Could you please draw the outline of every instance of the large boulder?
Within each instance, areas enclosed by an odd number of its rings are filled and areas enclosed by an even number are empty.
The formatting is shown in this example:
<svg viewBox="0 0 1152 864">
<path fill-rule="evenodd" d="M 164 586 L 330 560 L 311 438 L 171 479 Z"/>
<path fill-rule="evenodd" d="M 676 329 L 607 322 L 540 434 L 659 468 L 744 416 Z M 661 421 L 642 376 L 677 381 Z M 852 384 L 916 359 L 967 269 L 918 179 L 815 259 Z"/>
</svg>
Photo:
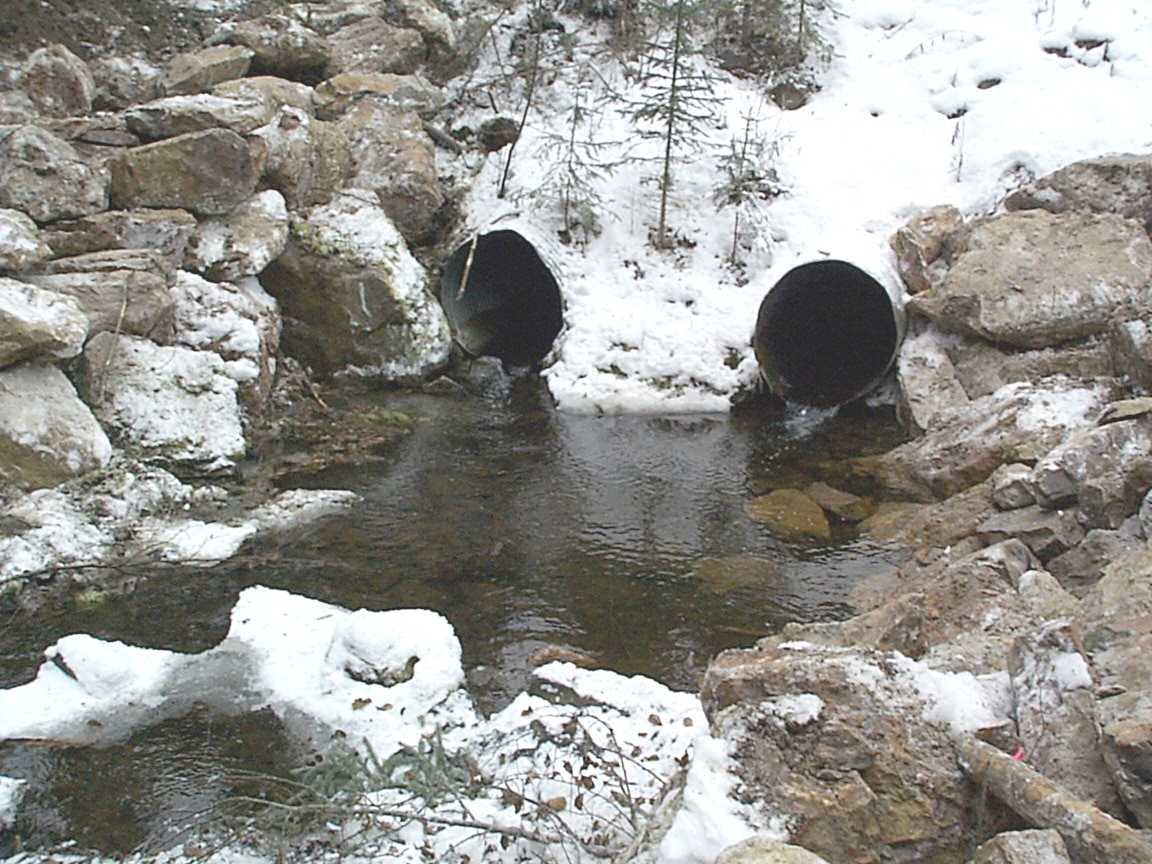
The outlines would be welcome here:
<svg viewBox="0 0 1152 864">
<path fill-rule="evenodd" d="M 49 247 L 42 241 L 38 227 L 32 219 L 20 211 L 8 209 L 0 209 L 0 272 L 17 272 L 28 269 L 45 260 L 52 255 Z"/>
<path fill-rule="evenodd" d="M 881 455 L 858 458 L 850 463 L 854 471 L 876 481 L 896 493 L 923 500 L 949 497 L 988 478 L 999 465 L 1016 462 L 1033 462 L 1053 448 L 1069 430 L 1089 426 L 1113 394 L 1103 383 L 1087 384 L 1055 376 L 1032 384 L 1019 383 L 1008 385 L 987 396 L 935 415 L 933 431 Z"/>
<path fill-rule="evenodd" d="M 921 434 L 936 427 L 941 420 L 971 400 L 960 382 L 955 368 L 945 348 L 943 337 L 933 328 L 926 329 L 905 339 L 901 346 L 896 365 L 899 396 L 897 409 L 902 425 L 914 434 Z"/>
<path fill-rule="evenodd" d="M 1152 158 L 1149 154 L 1112 154 L 1071 164 L 1041 178 L 1010 194 L 1003 203 L 1008 210 L 1042 209 L 1054 213 L 1075 212 L 1110 213 L 1141 222 L 1147 231 L 1152 232 Z"/>
<path fill-rule="evenodd" d="M 74 220 L 55 223 L 41 234 L 54 258 L 65 258 L 114 249 L 146 249 L 161 261 L 165 271 L 174 273 L 182 264 L 187 244 L 197 225 L 195 217 L 182 209 L 140 209 L 109 211 Z"/>
<path fill-rule="evenodd" d="M 26 276 L 25 280 L 43 289 L 65 295 L 73 299 L 87 317 L 89 333 L 119 332 L 144 336 L 163 342 L 170 341 L 173 319 L 173 303 L 168 288 L 168 280 L 155 272 L 137 269 L 111 269 Z"/>
<path fill-rule="evenodd" d="M 112 205 L 118 209 L 142 207 L 186 209 L 199 215 L 213 216 L 227 213 L 248 199 L 254 192 L 263 168 L 264 155 L 261 148 L 252 148 L 240 135 L 226 129 L 211 129 L 201 132 L 184 135 L 129 150 L 110 161 Z"/>
<path fill-rule="evenodd" d="M 446 200 L 436 167 L 434 146 L 424 131 L 420 118 L 413 112 L 397 109 L 368 99 L 357 104 L 339 123 L 350 145 L 354 170 L 348 185 L 373 191 L 382 208 L 406 240 L 414 246 L 435 242 L 441 225 L 441 211 Z"/>
<path fill-rule="evenodd" d="M 96 57 L 88 63 L 97 87 L 92 106 L 101 111 L 119 111 L 134 105 L 151 101 L 159 96 L 161 70 L 141 57 Z"/>
<path fill-rule="evenodd" d="M 144 141 L 151 142 L 215 128 L 229 129 L 243 136 L 268 122 L 274 112 L 263 98 L 228 97 L 202 93 L 193 95 L 167 97 L 130 108 L 123 114 L 128 129 Z"/>
<path fill-rule="evenodd" d="M 402 75 L 387 73 L 370 73 L 348 72 L 329 78 L 315 88 L 316 115 L 321 119 L 334 120 L 341 118 L 360 101 L 369 99 L 401 109 L 411 111 L 426 119 L 431 117 L 443 106 L 444 98 L 442 92 L 419 74 Z"/>
<path fill-rule="evenodd" d="M 7 134 L 0 133 L 0 206 L 22 211 L 41 224 L 63 219 L 79 217 L 107 209 L 109 202 L 109 174 L 106 168 L 89 165 L 69 143 L 36 126 L 22 126 Z"/>
<path fill-rule="evenodd" d="M 246 451 L 236 384 L 221 357 L 213 352 L 192 350 L 181 346 L 160 346 L 146 340 L 110 333 L 101 333 L 91 339 L 84 350 L 81 377 L 82 390 L 91 409 L 125 450 L 143 460 L 158 464 L 180 475 L 201 476 L 231 473 Z"/>
<path fill-rule="evenodd" d="M 281 108 L 286 106 L 299 109 L 310 114 L 314 113 L 313 100 L 313 88 L 305 84 L 270 76 L 254 76 L 222 83 L 213 88 L 212 93 L 217 96 L 232 98 L 249 99 L 256 98 L 264 101 L 268 108 L 270 117 L 275 115 Z"/>
<path fill-rule="evenodd" d="M 382 19 L 374 16 L 357 21 L 342 28 L 328 37 L 330 57 L 324 78 L 347 72 L 387 72 L 406 74 L 414 72 L 425 58 L 426 50 L 422 36 L 415 30 L 393 26 Z"/>
<path fill-rule="evenodd" d="M 57 358 L 69 358 L 78 355 L 88 334 L 88 318 L 73 299 L 57 293 L 40 289 L 32 285 L 6 278 L 0 278 L 0 367 L 44 355 Z"/>
<path fill-rule="evenodd" d="M 19 76 L 18 85 L 29 97 L 39 114 L 48 117 L 65 117 L 85 115 L 91 112 L 96 88 L 93 76 L 86 63 L 63 45 L 58 44 L 38 49 L 29 56 Z"/>
<path fill-rule="evenodd" d="M 997 216 L 972 227 L 966 246 L 937 287 L 909 299 L 908 308 L 933 320 L 940 328 L 977 336 L 996 343 L 1019 348 L 1043 348 L 1104 332 L 1115 318 L 1145 305 L 1148 284 L 1152 279 L 1152 242 L 1140 224 L 1115 215 L 1051 214 L 1044 211 L 1025 211 Z"/>
<path fill-rule="evenodd" d="M 1117 372 L 1104 338 L 1094 338 L 1056 348 L 1029 350 L 1004 350 L 982 340 L 954 338 L 947 343 L 946 351 L 952 362 L 957 379 L 970 398 L 976 399 L 990 394 L 1007 384 L 1034 381 L 1056 375 L 1084 379 L 1113 377 Z"/>
<path fill-rule="evenodd" d="M 274 189 L 257 194 L 225 216 L 205 218 L 199 224 L 188 245 L 185 261 L 186 268 L 215 280 L 232 280 L 259 274 L 272 261 L 281 255 L 286 247 L 289 231 L 289 219 L 284 197 Z"/>
<path fill-rule="evenodd" d="M 1060 583 L 1064 588 L 1074 595 L 1080 597 L 1084 595 L 1099 581 L 1108 565 L 1144 542 L 1140 531 L 1126 526 L 1119 530 L 1093 529 L 1088 531 L 1083 541 L 1073 548 L 1046 563 L 1047 569 Z"/>
<path fill-rule="evenodd" d="M 255 53 L 244 46 L 220 45 L 178 55 L 168 62 L 160 82 L 161 93 L 166 96 L 190 94 L 204 92 L 225 81 L 245 77 Z"/>
<path fill-rule="evenodd" d="M 390 10 L 402 26 L 410 28 L 419 33 L 430 51 L 452 52 L 456 45 L 456 37 L 452 22 L 448 15 L 430 0 L 395 0 Z"/>
<path fill-rule="evenodd" d="M 224 359 L 226 371 L 240 387 L 239 394 L 245 408 L 256 413 L 264 406 L 272 387 L 281 330 L 281 318 L 276 301 L 266 293 L 255 278 L 241 279 L 234 284 L 227 282 L 211 282 L 190 273 L 181 272 L 172 288 L 175 305 L 175 339 L 177 343 L 198 350 L 215 352 Z"/>
<path fill-rule="evenodd" d="M 287 252 L 265 270 L 261 282 L 280 302 L 285 319 L 285 348 L 320 372 L 331 373 L 351 367 L 360 372 L 399 380 L 421 378 L 444 366 L 449 356 L 450 338 L 447 322 L 439 305 L 426 290 L 427 274 L 411 255 L 403 239 L 368 190 L 350 190 L 327 205 L 313 209 L 306 218 L 294 219 Z"/>
<path fill-rule="evenodd" d="M 754 811 L 772 815 L 774 823 L 788 825 L 790 841 L 838 864 L 961 864 L 971 829 L 968 813 L 977 793 L 963 777 L 950 743 L 950 731 L 966 731 L 999 721 L 985 692 L 974 677 L 934 673 L 900 655 L 820 646 L 809 643 L 762 640 L 755 649 L 725 651 L 712 662 L 702 684 L 702 698 L 715 736 L 727 742 L 743 800 Z"/>
<path fill-rule="evenodd" d="M 262 185 L 280 191 L 291 210 L 328 203 L 345 182 L 351 171 L 351 155 L 346 138 L 338 125 L 315 119 L 299 108 L 284 106 L 269 124 L 255 131 L 252 136 L 264 142 L 267 155 Z"/>
<path fill-rule="evenodd" d="M 50 364 L 27 363 L 0 370 L 0 480 L 26 490 L 48 487 L 104 466 L 112 456 L 112 447 L 103 430 L 62 372 Z"/>
<path fill-rule="evenodd" d="M 230 43 L 251 49 L 253 53 L 250 70 L 253 75 L 272 76 L 295 81 L 313 82 L 321 79 L 328 63 L 330 50 L 328 42 L 318 33 L 291 17 L 273 14 L 242 22 L 234 27 L 227 38 Z"/>
</svg>

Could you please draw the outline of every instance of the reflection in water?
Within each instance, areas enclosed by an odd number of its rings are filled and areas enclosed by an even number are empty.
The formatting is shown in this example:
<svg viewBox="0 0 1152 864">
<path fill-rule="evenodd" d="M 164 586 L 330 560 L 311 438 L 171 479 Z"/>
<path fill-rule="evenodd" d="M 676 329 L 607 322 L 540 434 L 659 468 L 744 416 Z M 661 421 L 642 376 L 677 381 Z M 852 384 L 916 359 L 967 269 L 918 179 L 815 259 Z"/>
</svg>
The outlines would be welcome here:
<svg viewBox="0 0 1152 864">
<path fill-rule="evenodd" d="M 651 675 L 677 688 L 694 689 L 710 657 L 723 648 L 746 645 L 790 622 L 843 617 L 848 589 L 855 580 L 888 564 L 883 550 L 844 536 L 827 546 L 788 546 L 743 515 L 744 501 L 773 487 L 798 486 L 829 477 L 827 464 L 890 446 L 899 438 L 890 414 L 820 415 L 773 422 L 753 417 L 576 416 L 556 413 L 539 381 L 521 378 L 505 393 L 484 398 L 376 394 L 380 404 L 418 417 L 414 430 L 382 464 L 337 467 L 294 484 L 353 489 L 366 499 L 350 512 L 209 571 L 169 572 L 145 582 L 131 597 L 111 598 L 98 606 L 0 623 L 0 686 L 31 680 L 43 648 L 65 633 L 76 632 L 184 651 L 203 651 L 224 637 L 230 609 L 240 589 L 257 583 L 282 588 L 351 608 L 427 607 L 445 613 L 462 641 L 470 681 L 481 706 L 491 710 L 527 685 L 531 652 L 548 643 L 577 648 L 622 673 Z M 121 815 L 88 813 L 73 791 L 61 796 L 66 819 L 83 842 L 90 819 L 116 822 L 124 838 L 154 837 L 159 828 L 146 821 L 155 791 L 84 767 L 84 759 L 100 761 L 99 750 L 51 760 L 52 787 L 90 774 L 93 800 L 119 801 Z M 136 738 L 118 753 L 144 777 L 155 771 L 159 751 Z M 203 742 L 203 730 L 167 722 L 183 736 L 190 752 Z M 256 735 L 254 750 L 233 758 L 259 766 L 268 759 Z M 206 764 L 234 757 L 204 753 Z"/>
</svg>

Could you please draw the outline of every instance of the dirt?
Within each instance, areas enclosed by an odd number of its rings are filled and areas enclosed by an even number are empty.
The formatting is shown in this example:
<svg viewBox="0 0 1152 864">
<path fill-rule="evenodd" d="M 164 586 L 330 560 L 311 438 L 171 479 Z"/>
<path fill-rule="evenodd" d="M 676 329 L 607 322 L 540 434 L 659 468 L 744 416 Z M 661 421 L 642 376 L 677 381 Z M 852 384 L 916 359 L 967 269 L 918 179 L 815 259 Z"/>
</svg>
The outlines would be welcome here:
<svg viewBox="0 0 1152 864">
<path fill-rule="evenodd" d="M 167 0 L 0 0 L 0 60 L 19 61 L 38 48 L 52 44 L 63 44 L 79 56 L 88 61 L 107 56 L 143 56 L 157 64 L 177 53 L 198 47 L 227 23 L 255 17 L 284 7 L 284 0 L 200 0 L 196 2 Z"/>
</svg>

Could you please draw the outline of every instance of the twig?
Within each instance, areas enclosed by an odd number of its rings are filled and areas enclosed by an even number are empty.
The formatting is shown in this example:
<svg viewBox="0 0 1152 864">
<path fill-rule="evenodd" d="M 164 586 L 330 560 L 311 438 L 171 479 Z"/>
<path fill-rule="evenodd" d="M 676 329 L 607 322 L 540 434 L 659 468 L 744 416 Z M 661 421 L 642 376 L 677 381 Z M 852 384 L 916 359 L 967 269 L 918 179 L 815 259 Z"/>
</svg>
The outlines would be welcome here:
<svg viewBox="0 0 1152 864">
<path fill-rule="evenodd" d="M 463 273 L 461 278 L 461 282 L 456 295 L 456 300 L 459 301 L 464 295 L 468 282 L 478 242 L 479 232 L 475 232 L 473 236 L 470 246 Z"/>
</svg>

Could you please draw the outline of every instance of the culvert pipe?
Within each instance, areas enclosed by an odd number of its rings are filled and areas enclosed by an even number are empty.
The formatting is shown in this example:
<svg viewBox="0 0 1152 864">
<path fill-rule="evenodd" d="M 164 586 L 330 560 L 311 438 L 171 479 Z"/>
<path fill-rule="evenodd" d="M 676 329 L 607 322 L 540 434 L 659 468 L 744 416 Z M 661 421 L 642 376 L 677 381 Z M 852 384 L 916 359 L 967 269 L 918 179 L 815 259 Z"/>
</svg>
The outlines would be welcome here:
<svg viewBox="0 0 1152 864">
<path fill-rule="evenodd" d="M 791 269 L 772 286 L 760 305 L 753 337 L 753 346 L 762 377 L 773 392 L 787 400 L 812 406 L 829 407 L 843 404 L 866 394 L 879 383 L 895 358 L 905 331 L 899 279 L 893 274 L 876 275 L 845 260 L 827 259 L 805 263 Z"/>
<path fill-rule="evenodd" d="M 494 356 L 508 366 L 532 366 L 542 361 L 551 349 L 563 325 L 563 303 L 557 280 L 532 243 L 515 230 L 502 229 L 475 235 L 456 249 L 444 264 L 440 282 L 439 299 L 457 341 L 470 356 Z"/>
</svg>

